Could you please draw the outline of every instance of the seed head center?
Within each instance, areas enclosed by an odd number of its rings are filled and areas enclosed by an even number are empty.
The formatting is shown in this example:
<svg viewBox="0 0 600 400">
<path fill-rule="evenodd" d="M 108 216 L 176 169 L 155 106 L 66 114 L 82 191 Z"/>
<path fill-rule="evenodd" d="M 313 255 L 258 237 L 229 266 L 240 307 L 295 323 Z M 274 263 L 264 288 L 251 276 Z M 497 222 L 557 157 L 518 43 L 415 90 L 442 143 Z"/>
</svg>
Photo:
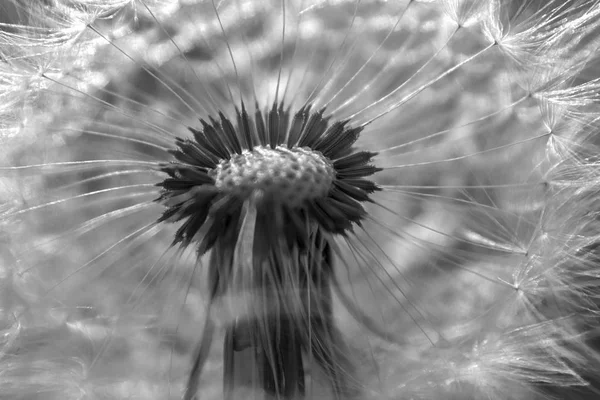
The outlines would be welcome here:
<svg viewBox="0 0 600 400">
<path fill-rule="evenodd" d="M 211 174 L 215 181 L 215 186 L 223 191 L 245 198 L 249 197 L 255 190 L 259 190 L 290 207 L 300 206 L 304 201 L 326 196 L 330 189 L 335 176 L 335 170 L 329 161 L 320 153 L 307 148 L 294 147 L 290 149 L 283 146 L 278 146 L 274 149 L 264 146 L 257 146 L 250 150 L 245 150 L 240 154 L 233 155 L 230 159 L 221 161 Z"/>
</svg>

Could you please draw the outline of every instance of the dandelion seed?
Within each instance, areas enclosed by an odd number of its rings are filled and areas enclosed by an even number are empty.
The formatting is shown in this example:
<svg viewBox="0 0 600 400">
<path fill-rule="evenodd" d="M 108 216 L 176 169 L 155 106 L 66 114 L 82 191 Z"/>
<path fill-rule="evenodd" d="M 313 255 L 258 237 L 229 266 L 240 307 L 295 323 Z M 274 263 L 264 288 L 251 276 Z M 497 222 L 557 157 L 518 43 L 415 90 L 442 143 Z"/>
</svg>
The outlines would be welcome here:
<svg viewBox="0 0 600 400">
<path fill-rule="evenodd" d="M 381 1 L 107 0 L 25 2 L 12 0 L 0 7 L 0 138 L 6 149 L 1 158 L 0 259 L 0 397 L 30 399 L 157 398 L 293 399 L 304 398 L 523 399 L 595 395 L 597 390 L 598 240 L 598 59 L 600 13 L 597 1 Z"/>
</svg>

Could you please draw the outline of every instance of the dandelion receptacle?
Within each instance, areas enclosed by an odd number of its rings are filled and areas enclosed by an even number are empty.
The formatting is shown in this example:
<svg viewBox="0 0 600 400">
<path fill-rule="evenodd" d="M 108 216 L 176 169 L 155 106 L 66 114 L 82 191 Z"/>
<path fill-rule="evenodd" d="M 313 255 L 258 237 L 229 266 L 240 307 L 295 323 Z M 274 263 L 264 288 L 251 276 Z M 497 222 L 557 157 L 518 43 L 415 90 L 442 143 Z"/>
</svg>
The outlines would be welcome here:
<svg viewBox="0 0 600 400">
<path fill-rule="evenodd" d="M 598 397 L 598 241 L 598 152 L 600 68 L 600 2 L 596 0 L 272 0 L 4 0 L 0 10 L 0 398 L 29 400 L 78 399 L 290 400 L 435 399 L 594 399 Z"/>
</svg>

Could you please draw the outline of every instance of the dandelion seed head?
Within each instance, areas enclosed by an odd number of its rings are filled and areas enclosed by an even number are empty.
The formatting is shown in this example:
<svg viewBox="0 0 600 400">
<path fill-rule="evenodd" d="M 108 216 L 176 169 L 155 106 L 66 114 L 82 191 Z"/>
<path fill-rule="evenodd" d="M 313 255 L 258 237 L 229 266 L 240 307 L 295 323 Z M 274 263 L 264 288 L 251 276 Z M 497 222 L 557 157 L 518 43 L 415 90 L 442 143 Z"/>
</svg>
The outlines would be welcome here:
<svg viewBox="0 0 600 400">
<path fill-rule="evenodd" d="M 597 1 L 384 1 L 380 0 L 292 1 L 167 1 L 96 0 L 31 2 L 11 0 L 12 19 L 0 26 L 0 132 L 13 149 L 2 157 L 1 237 L 0 312 L 4 337 L 0 365 L 12 394 L 59 393 L 68 398 L 194 398 L 237 398 L 229 392 L 306 398 L 523 399 L 548 397 L 548 388 L 586 386 L 595 348 L 587 340 L 594 335 L 598 312 L 597 133 Z"/>
<path fill-rule="evenodd" d="M 179 221 L 185 217 L 187 221 L 176 236 L 175 242 L 189 243 L 201 230 L 207 219 L 217 213 L 223 217 L 232 218 L 232 230 L 240 229 L 236 219 L 242 205 L 250 200 L 260 213 L 275 213 L 275 220 L 262 222 L 255 228 L 259 231 L 268 230 L 284 234 L 285 219 L 294 227 L 286 235 L 292 244 L 297 236 L 301 238 L 300 247 L 304 247 L 312 234 L 303 225 L 306 218 L 310 224 L 315 224 L 332 233 L 343 233 L 352 228 L 351 224 L 360 222 L 366 212 L 360 202 L 369 201 L 369 195 L 379 189 L 372 181 L 362 179 L 376 173 L 380 169 L 369 164 L 375 153 L 352 150 L 362 128 L 347 127 L 348 121 L 330 123 L 323 115 L 323 110 L 311 114 L 310 107 L 303 108 L 292 117 L 288 111 L 274 105 L 264 118 L 259 110 L 255 118 L 251 118 L 243 107 L 238 113 L 236 128 L 222 113 L 219 121 L 212 119 L 208 122 L 202 120 L 203 130 L 191 129 L 195 140 L 177 139 L 178 149 L 171 152 L 178 162 L 165 165 L 162 170 L 171 177 L 158 184 L 164 189 L 158 201 L 169 207 L 159 221 Z M 216 240 L 218 233 L 214 228 L 209 241 Z M 226 235 L 234 238 L 237 234 L 231 233 Z M 257 196 L 265 198 L 257 202 Z"/>
</svg>

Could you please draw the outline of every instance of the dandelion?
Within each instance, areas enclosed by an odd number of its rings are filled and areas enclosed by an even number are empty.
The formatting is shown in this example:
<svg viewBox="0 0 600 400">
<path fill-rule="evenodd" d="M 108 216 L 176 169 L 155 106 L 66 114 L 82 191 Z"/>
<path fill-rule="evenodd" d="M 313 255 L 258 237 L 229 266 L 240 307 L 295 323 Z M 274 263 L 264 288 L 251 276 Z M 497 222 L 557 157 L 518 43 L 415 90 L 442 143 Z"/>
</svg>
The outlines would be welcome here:
<svg viewBox="0 0 600 400">
<path fill-rule="evenodd" d="M 0 6 L 0 114 L 2 209 L 0 325 L 2 330 L 0 392 L 4 398 L 277 399 L 315 398 L 512 399 L 592 397 L 596 394 L 598 289 L 597 160 L 599 1 L 397 1 L 103 0 L 31 2 L 12 0 Z"/>
</svg>

